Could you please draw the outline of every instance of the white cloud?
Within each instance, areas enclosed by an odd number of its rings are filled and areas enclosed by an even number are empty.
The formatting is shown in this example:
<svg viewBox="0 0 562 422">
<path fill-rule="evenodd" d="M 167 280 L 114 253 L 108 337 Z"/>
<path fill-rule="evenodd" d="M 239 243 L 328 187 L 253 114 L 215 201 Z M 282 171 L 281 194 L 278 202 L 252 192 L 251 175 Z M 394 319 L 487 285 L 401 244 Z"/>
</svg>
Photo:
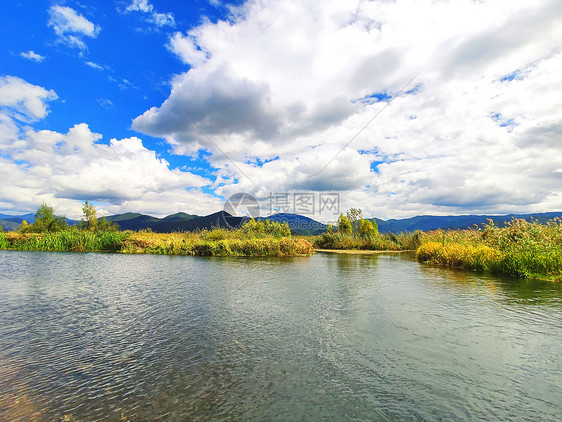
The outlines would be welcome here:
<svg viewBox="0 0 562 422">
<path fill-rule="evenodd" d="M 108 99 L 104 98 L 99 98 L 96 100 L 100 106 L 108 110 L 113 110 L 115 107 L 112 101 Z"/>
<path fill-rule="evenodd" d="M 24 122 L 29 122 L 44 118 L 48 112 L 47 101 L 51 101 L 58 98 L 55 92 L 36 85 L 31 84 L 20 78 L 13 76 L 0 76 L 0 110 L 10 116 Z"/>
<path fill-rule="evenodd" d="M 153 5 L 147 0 L 133 0 L 131 4 L 126 8 L 126 12 L 131 12 L 135 11 L 143 13 L 148 15 L 146 21 L 153 24 L 159 27 L 170 26 L 175 26 L 175 21 L 174 17 L 172 13 L 160 13 L 155 10 Z"/>
<path fill-rule="evenodd" d="M 404 0 L 393 2 L 260 0 L 248 2 L 233 10 L 229 21 L 207 22 L 184 33 L 174 33 L 167 47 L 190 68 L 173 79 L 170 97 L 159 107 L 152 107 L 132 122 L 135 130 L 167 139 L 177 153 L 194 154 L 201 148 L 213 152 L 209 160 L 219 171 L 218 192 L 340 189 L 349 206 L 358 206 L 379 217 L 408 216 L 425 213 L 453 214 L 476 212 L 544 211 L 562 208 L 560 174 L 555 171 L 562 167 L 562 51 L 558 43 L 562 35 L 562 3 L 553 0 L 476 2 L 465 0 L 446 2 Z M 317 177 L 312 177 L 385 106 L 384 97 L 392 98 L 407 81 L 419 73 L 406 92 L 394 101 Z"/>
<path fill-rule="evenodd" d="M 41 55 L 36 53 L 32 50 L 27 51 L 29 52 L 22 52 L 21 51 L 20 56 L 32 61 L 38 62 L 42 62 L 45 58 L 45 57 Z"/>
<path fill-rule="evenodd" d="M 140 11 L 146 13 L 150 13 L 154 11 L 153 5 L 150 4 L 148 0 L 133 0 L 131 4 L 131 5 L 128 6 L 126 10 L 130 12 L 131 11 Z"/>
<path fill-rule="evenodd" d="M 80 216 L 80 204 L 85 200 L 96 201 L 107 212 L 114 213 L 130 210 L 155 214 L 167 214 L 179 211 L 188 211 L 202 214 L 220 207 L 218 199 L 202 192 L 201 187 L 212 184 L 210 180 L 189 172 L 171 169 L 168 162 L 143 146 L 141 139 L 134 137 L 119 140 L 111 139 L 108 143 L 104 143 L 100 134 L 93 133 L 86 123 L 76 124 L 66 133 L 44 130 L 37 131 L 16 121 L 16 117 L 21 121 L 37 120 L 47 115 L 46 101 L 56 98 L 56 94 L 18 78 L 9 76 L 0 79 L 0 138 L 0 178 L 3 182 L 0 191 L 0 210 L 33 211 L 42 201 L 52 205 L 57 211 L 71 217 Z"/>
<path fill-rule="evenodd" d="M 88 61 L 83 62 L 88 66 L 94 69 L 99 70 L 104 70 L 104 66 L 98 64 L 94 62 Z"/>
<path fill-rule="evenodd" d="M 87 47 L 82 37 L 87 37 L 96 38 L 100 30 L 100 26 L 93 23 L 78 13 L 72 8 L 64 6 L 54 5 L 49 8 L 49 16 L 48 26 L 53 28 L 58 37 L 58 41 L 71 47 L 75 47 L 85 51 Z"/>
<path fill-rule="evenodd" d="M 185 63 L 195 67 L 201 65 L 206 61 L 207 57 L 206 53 L 197 47 L 195 37 L 190 35 L 184 36 L 180 32 L 176 32 L 171 38 L 168 48 L 175 54 Z"/>
</svg>

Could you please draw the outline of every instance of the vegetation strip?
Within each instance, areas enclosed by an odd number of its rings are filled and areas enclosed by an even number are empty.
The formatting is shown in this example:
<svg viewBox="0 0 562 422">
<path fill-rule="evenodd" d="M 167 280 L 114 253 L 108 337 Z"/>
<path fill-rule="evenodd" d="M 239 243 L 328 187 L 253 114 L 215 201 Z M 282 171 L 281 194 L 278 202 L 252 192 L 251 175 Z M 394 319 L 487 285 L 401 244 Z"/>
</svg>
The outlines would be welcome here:
<svg viewBox="0 0 562 422">
<path fill-rule="evenodd" d="M 562 278 L 562 219 L 555 218 L 542 225 L 536 220 L 528 221 L 521 219 L 514 219 L 503 227 L 496 226 L 492 221 L 480 228 L 450 231 L 438 230 L 422 234 L 423 241 L 416 253 L 418 260 L 454 268 L 462 268 L 520 277 L 545 279 L 560 282 Z"/>
<path fill-rule="evenodd" d="M 315 252 L 327 253 L 346 254 L 369 255 L 376 254 L 391 253 L 414 252 L 413 250 L 356 250 L 349 250 L 327 249 L 314 249 Z"/>
<path fill-rule="evenodd" d="M 292 237 L 288 225 L 267 220 L 258 222 L 251 220 L 238 229 L 217 229 L 194 232 L 159 234 L 153 233 L 149 230 L 137 232 L 129 231 L 118 231 L 117 226 L 97 217 L 95 208 L 86 201 L 83 207 L 84 217 L 80 226 L 68 226 L 64 218 L 55 216 L 51 207 L 43 204 L 37 212 L 33 224 L 23 224 L 18 232 L 0 233 L 0 249 L 16 250 L 138 253 L 185 255 L 210 256 L 286 256 L 309 255 L 313 253 L 313 246 L 307 239 Z"/>
<path fill-rule="evenodd" d="M 160 234 L 145 230 L 137 232 L 131 231 L 119 231 L 116 225 L 103 219 L 98 219 L 95 208 L 86 201 L 83 207 L 84 217 L 79 226 L 68 226 L 64 218 L 55 216 L 52 208 L 44 204 L 37 210 L 34 223 L 30 225 L 24 221 L 17 232 L 0 232 L 0 249 L 18 250 L 140 253 L 209 256 L 288 256 L 309 255 L 317 251 L 323 252 L 369 254 L 379 252 L 394 252 L 415 250 L 418 261 L 456 268 L 462 268 L 521 277 L 545 279 L 555 281 L 562 281 L 562 219 L 556 218 L 543 224 L 536 220 L 514 219 L 503 227 L 496 226 L 492 220 L 481 227 L 463 230 L 442 230 L 379 234 L 375 221 L 363 219 L 359 209 L 351 209 L 346 216 L 340 215 L 336 229 L 329 224 L 325 233 L 315 236 L 292 236 L 288 224 L 265 220 L 260 221 L 250 220 L 237 229 L 218 228 L 194 232 Z"/>
</svg>

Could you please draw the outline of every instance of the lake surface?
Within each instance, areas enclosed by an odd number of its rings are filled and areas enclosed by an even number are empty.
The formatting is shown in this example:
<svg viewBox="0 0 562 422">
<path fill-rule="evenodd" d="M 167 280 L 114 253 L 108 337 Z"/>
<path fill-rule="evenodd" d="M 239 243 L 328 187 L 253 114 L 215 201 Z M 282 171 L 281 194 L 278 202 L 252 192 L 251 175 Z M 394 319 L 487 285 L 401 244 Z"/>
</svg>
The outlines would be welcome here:
<svg viewBox="0 0 562 422">
<path fill-rule="evenodd" d="M 335 421 L 440 420 L 558 420 L 562 412 L 562 285 L 542 281 L 505 279 L 421 265 L 408 254 L 366 255 L 318 254 L 314 256 L 282 259 L 240 258 L 206 258 L 167 256 L 0 251 L 0 420 L 139 420 Z"/>
</svg>

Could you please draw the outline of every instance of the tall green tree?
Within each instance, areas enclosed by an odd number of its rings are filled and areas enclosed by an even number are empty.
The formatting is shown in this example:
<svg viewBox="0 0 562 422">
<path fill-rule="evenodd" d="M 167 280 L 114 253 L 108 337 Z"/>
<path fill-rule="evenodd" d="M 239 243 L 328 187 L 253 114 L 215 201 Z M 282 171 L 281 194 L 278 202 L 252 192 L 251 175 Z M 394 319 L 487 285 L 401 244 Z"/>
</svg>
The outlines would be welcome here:
<svg viewBox="0 0 562 422">
<path fill-rule="evenodd" d="M 84 230 L 95 231 L 97 227 L 98 220 L 97 219 L 97 211 L 94 205 L 93 206 L 87 199 L 82 207 L 83 215 L 82 219 L 81 226 Z"/>
<path fill-rule="evenodd" d="M 349 234 L 353 233 L 352 225 L 348 218 L 341 213 L 339 217 L 338 222 L 338 227 L 337 229 L 338 233 Z"/>
<path fill-rule="evenodd" d="M 66 219 L 62 216 L 56 216 L 54 213 L 53 208 L 49 206 L 44 202 L 40 207 L 35 214 L 35 222 L 31 226 L 31 231 L 36 232 L 51 232 L 63 230 L 67 227 Z"/>
<path fill-rule="evenodd" d="M 110 231 L 112 232 L 119 231 L 119 226 L 115 223 L 109 221 L 104 217 L 102 217 L 97 220 L 96 230 L 99 231 L 103 231 L 105 232 Z"/>
<path fill-rule="evenodd" d="M 359 229 L 359 223 L 362 218 L 362 213 L 361 209 L 359 209 L 351 208 L 351 209 L 347 211 L 347 218 L 350 222 L 352 226 L 352 232 L 357 233 Z"/>
<path fill-rule="evenodd" d="M 361 219 L 359 223 L 359 230 L 358 232 L 360 236 L 367 238 L 371 238 L 377 235 L 378 234 L 378 230 L 376 227 L 376 221 L 374 226 L 370 220 L 365 219 Z"/>
</svg>

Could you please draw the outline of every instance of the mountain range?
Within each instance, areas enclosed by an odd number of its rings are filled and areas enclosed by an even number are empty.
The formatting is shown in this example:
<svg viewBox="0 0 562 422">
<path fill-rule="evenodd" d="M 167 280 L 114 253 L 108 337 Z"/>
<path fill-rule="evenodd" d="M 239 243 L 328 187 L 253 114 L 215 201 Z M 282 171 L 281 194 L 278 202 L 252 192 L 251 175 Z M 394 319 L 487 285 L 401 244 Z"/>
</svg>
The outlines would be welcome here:
<svg viewBox="0 0 562 422">
<path fill-rule="evenodd" d="M 107 220 L 116 224 L 123 230 L 135 230 L 150 229 L 155 232 L 163 233 L 200 230 L 215 227 L 238 227 L 249 218 L 233 216 L 223 210 L 209 215 L 201 216 L 181 212 L 160 218 L 138 213 L 125 213 L 106 217 Z M 486 223 L 491 218 L 499 227 L 514 218 L 535 219 L 542 223 L 557 217 L 562 218 L 562 212 L 548 212 L 548 213 L 493 215 L 434 216 L 428 215 L 402 219 L 381 220 L 376 218 L 371 220 L 376 222 L 381 233 L 391 232 L 395 233 L 419 230 L 425 231 L 436 229 L 462 229 Z M 268 219 L 282 223 L 286 221 L 294 234 L 309 235 L 319 234 L 326 230 L 326 225 L 308 217 L 296 214 L 279 213 L 266 217 L 259 217 L 258 220 Z M 0 226 L 6 231 L 17 229 L 24 219 L 31 224 L 34 220 L 34 214 L 14 215 L 0 214 Z M 78 224 L 79 221 L 66 219 L 70 225 Z"/>
</svg>

